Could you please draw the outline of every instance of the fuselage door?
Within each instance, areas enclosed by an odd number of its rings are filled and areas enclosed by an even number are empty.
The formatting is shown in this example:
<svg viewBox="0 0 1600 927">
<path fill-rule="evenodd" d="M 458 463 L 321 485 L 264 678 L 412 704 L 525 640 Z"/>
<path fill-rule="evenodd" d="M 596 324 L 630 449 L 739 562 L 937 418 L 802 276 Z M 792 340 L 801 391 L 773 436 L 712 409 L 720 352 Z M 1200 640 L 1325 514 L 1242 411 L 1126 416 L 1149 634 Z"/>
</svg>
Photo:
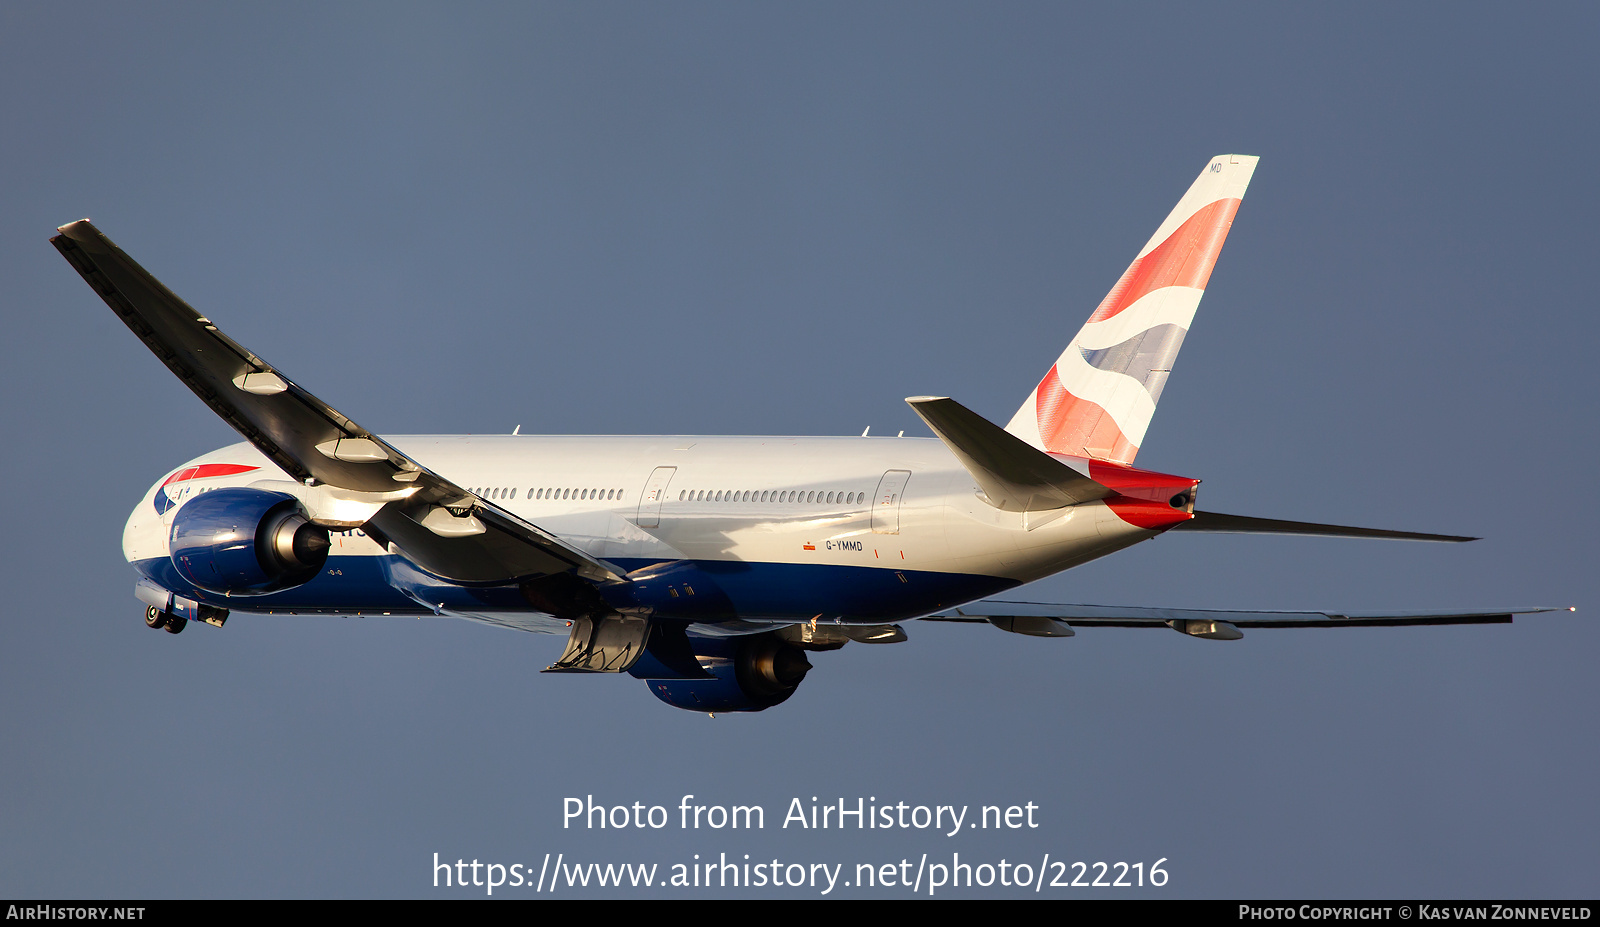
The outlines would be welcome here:
<svg viewBox="0 0 1600 927">
<path fill-rule="evenodd" d="M 671 466 L 663 466 L 654 469 L 646 483 L 641 497 L 636 522 L 640 527 L 650 528 L 659 527 L 662 503 L 664 502 L 668 485 L 675 474 L 676 468 Z"/>
<path fill-rule="evenodd" d="M 900 470 L 890 470 L 885 473 L 880 481 L 874 501 L 871 518 L 871 529 L 873 533 L 888 534 L 899 534 L 899 513 L 905 487 L 911 475 L 910 471 Z"/>
</svg>

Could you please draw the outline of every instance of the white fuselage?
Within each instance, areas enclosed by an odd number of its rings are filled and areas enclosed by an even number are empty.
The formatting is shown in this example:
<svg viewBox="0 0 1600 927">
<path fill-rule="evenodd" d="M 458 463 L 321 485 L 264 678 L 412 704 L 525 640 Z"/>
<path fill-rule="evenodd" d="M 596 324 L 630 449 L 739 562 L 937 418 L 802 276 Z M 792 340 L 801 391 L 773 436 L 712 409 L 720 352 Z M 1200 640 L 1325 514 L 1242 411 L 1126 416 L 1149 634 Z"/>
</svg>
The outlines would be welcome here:
<svg viewBox="0 0 1600 927">
<path fill-rule="evenodd" d="M 707 620 L 788 621 L 813 617 L 864 623 L 925 614 L 1075 566 L 1157 534 L 1129 523 L 1102 502 L 1067 507 L 1052 517 L 1001 511 L 986 502 L 966 470 L 938 440 L 912 438 L 537 436 L 404 436 L 387 440 L 420 465 L 594 556 L 642 575 L 670 566 L 708 571 L 698 582 L 718 584 L 731 602 Z M 241 442 L 195 459 L 153 487 L 129 519 L 124 536 L 124 554 L 143 570 L 168 556 L 167 535 L 175 511 L 190 498 L 215 488 L 284 480 L 286 476 L 250 445 Z M 380 611 L 393 595 L 389 589 L 364 606 L 346 590 L 322 603 L 315 596 L 348 574 L 370 584 L 371 570 L 351 569 L 351 558 L 384 558 L 392 555 L 359 531 L 336 532 L 325 575 L 305 588 L 226 603 L 237 610 Z M 880 604 L 856 613 L 842 587 L 885 570 L 907 587 L 907 613 L 887 616 Z M 483 602 L 442 610 L 478 618 L 505 611 L 507 606 Z M 224 475 L 182 476 L 209 463 L 258 468 Z M 673 587 L 654 608 L 664 615 L 689 595 Z M 158 493 L 171 499 L 162 513 Z"/>
</svg>

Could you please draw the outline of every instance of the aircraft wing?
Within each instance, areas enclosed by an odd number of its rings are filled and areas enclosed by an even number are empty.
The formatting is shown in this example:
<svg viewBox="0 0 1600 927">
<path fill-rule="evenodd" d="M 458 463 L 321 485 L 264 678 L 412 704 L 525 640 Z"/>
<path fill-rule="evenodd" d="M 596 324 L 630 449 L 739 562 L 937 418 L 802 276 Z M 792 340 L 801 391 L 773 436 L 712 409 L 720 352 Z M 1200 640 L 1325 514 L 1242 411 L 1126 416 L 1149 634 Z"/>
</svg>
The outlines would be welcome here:
<svg viewBox="0 0 1600 927">
<path fill-rule="evenodd" d="M 622 579 L 621 571 L 435 474 L 294 383 L 282 373 L 228 337 L 113 244 L 86 219 L 61 227 L 51 242 L 104 301 L 167 367 L 217 414 L 297 482 L 310 486 L 307 480 L 332 488 L 337 501 L 377 509 L 366 524 L 369 535 L 398 547 L 411 560 L 437 576 L 463 583 L 484 583 L 571 571 L 593 580 Z"/>
<path fill-rule="evenodd" d="M 1343 613 L 1328 611 L 1271 611 L 1133 607 L 1039 603 L 985 599 L 927 616 L 920 620 L 993 623 L 1010 630 L 1006 623 L 1049 630 L 1046 620 L 1074 627 L 1170 627 L 1186 631 L 1194 623 L 1218 622 L 1238 628 L 1312 628 L 1511 623 L 1514 615 L 1573 610 L 1550 607 L 1536 607 L 1478 611 Z M 1038 636 L 1067 636 L 1044 633 Z"/>
</svg>

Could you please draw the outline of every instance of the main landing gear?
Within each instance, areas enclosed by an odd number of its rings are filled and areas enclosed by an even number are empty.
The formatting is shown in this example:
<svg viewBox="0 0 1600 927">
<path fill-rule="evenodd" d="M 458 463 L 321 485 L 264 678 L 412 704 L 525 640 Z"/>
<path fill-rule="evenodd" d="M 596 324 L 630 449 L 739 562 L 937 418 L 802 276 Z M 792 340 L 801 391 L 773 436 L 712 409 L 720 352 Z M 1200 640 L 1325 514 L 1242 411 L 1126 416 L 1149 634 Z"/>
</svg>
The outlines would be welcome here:
<svg viewBox="0 0 1600 927">
<path fill-rule="evenodd" d="M 148 627 L 154 629 L 164 629 L 169 633 L 174 634 L 181 633 L 187 625 L 187 620 L 182 617 L 172 615 L 154 606 L 148 606 L 145 615 L 145 622 Z"/>
</svg>

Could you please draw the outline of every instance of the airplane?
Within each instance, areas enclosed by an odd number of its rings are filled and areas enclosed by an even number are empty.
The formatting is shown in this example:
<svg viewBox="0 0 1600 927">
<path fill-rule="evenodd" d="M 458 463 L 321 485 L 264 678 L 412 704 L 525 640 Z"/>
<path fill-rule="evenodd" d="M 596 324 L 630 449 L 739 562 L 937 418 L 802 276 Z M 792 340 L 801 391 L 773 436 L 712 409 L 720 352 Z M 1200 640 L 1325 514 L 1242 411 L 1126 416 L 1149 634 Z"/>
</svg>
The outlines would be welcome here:
<svg viewBox="0 0 1600 927">
<path fill-rule="evenodd" d="M 1367 614 L 1211 610 L 1035 603 L 996 595 L 1171 531 L 1260 533 L 1461 542 L 1474 538 L 1228 515 L 1196 509 L 1198 479 L 1138 469 L 1132 465 L 1259 158 L 1224 154 L 1210 161 L 1003 429 L 947 396 L 906 399 L 936 437 L 550 436 L 519 434 L 383 437 L 366 430 L 225 335 L 84 220 L 61 226 L 51 243 L 146 346 L 245 441 L 191 459 L 156 481 L 127 519 L 122 542 L 148 626 L 175 634 L 196 621 L 222 628 L 231 613 L 450 616 L 529 632 L 567 634 L 567 646 L 546 672 L 627 673 L 670 706 L 709 713 L 762 711 L 787 701 L 812 667 L 808 655 L 858 643 L 904 642 L 910 620 L 978 623 L 1036 637 L 1072 637 L 1080 627 L 1167 628 L 1201 640 L 1238 640 L 1246 630 L 1500 623 L 1549 608 Z"/>
</svg>

